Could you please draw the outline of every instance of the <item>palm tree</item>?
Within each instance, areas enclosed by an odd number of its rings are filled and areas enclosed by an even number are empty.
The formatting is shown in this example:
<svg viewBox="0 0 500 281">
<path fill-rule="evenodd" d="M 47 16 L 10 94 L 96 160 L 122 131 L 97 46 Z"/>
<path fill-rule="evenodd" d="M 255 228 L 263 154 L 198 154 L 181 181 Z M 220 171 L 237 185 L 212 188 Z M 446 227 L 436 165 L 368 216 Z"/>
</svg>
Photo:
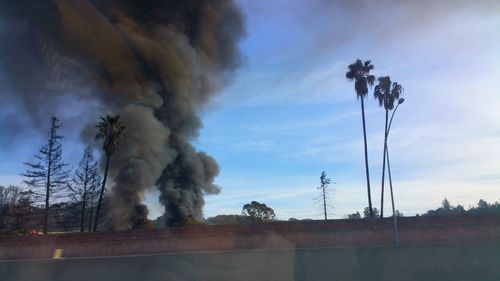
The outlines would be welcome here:
<svg viewBox="0 0 500 281">
<path fill-rule="evenodd" d="M 365 96 L 368 94 L 368 86 L 373 86 L 375 79 L 374 75 L 370 75 L 370 71 L 374 69 L 374 67 L 370 60 L 363 61 L 359 59 L 354 63 L 349 65 L 346 74 L 346 78 L 350 81 L 355 81 L 355 89 L 357 96 L 361 101 L 362 120 L 364 141 L 365 164 L 367 185 L 368 199 L 370 217 L 373 218 L 374 215 L 372 206 L 370 184 L 369 174 L 368 157 L 365 116 L 364 103 Z"/>
<path fill-rule="evenodd" d="M 102 202 L 109 166 L 111 155 L 115 152 L 120 140 L 124 137 L 125 128 L 122 124 L 119 115 L 113 117 L 108 115 L 105 117 L 101 117 L 101 120 L 96 127 L 98 131 L 95 137 L 97 141 L 103 140 L 103 149 L 106 155 L 106 160 L 104 176 L 102 182 L 100 193 L 96 210 L 94 225 L 94 231 L 96 231 L 98 226 L 99 214 Z"/>
<path fill-rule="evenodd" d="M 381 200 L 380 217 L 383 217 L 384 197 L 385 171 L 387 150 L 388 125 L 389 115 L 389 111 L 394 109 L 394 105 L 396 101 L 398 101 L 403 92 L 403 89 L 401 85 L 395 82 L 392 82 L 389 76 L 378 77 L 378 84 L 374 90 L 374 97 L 379 101 L 379 106 L 385 108 L 385 123 L 384 138 L 383 161 L 382 177 L 381 188 Z"/>
</svg>

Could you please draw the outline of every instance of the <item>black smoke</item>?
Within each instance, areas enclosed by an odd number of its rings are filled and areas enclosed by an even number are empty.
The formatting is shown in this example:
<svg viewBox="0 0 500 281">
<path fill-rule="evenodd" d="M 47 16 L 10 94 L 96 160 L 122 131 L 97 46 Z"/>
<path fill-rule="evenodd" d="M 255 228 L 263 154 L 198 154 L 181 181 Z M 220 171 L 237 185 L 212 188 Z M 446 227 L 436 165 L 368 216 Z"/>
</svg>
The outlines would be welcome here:
<svg viewBox="0 0 500 281">
<path fill-rule="evenodd" d="M 164 205 L 168 225 L 181 224 L 189 217 L 202 219 L 203 194 L 218 193 L 220 189 L 213 182 L 219 171 L 216 161 L 206 153 L 197 151 L 190 143 L 197 135 L 202 124 L 198 112 L 229 80 L 240 63 L 240 55 L 237 44 L 244 34 L 242 15 L 233 0 L 47 0 L 0 0 L 0 64 L 2 76 L 0 80 L 5 86 L 1 93 L 2 99 L 22 109 L 36 125 L 56 110 L 73 110 L 80 122 L 87 122 L 82 132 L 82 139 L 87 142 L 93 135 L 94 122 L 104 113 L 120 114 L 127 129 L 126 137 L 113 157 L 110 171 L 112 216 L 113 226 L 117 228 L 129 228 L 145 218 L 148 212 L 142 200 L 148 188 L 156 186 L 160 192 L 160 202 Z"/>
</svg>

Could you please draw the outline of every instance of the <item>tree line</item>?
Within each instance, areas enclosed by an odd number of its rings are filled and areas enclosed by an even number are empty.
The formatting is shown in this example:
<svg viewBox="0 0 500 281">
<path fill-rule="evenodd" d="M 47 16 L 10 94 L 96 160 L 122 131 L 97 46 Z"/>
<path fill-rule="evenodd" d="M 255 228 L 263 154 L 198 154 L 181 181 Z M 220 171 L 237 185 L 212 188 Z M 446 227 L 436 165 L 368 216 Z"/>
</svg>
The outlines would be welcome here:
<svg viewBox="0 0 500 281">
<path fill-rule="evenodd" d="M 253 201 L 253 202 L 244 205 L 241 214 L 237 214 L 219 215 L 207 218 L 204 223 L 211 225 L 237 225 L 259 223 L 267 223 L 279 221 L 276 217 L 272 208 L 263 203 Z M 440 216 L 464 216 L 487 215 L 492 215 L 496 214 L 500 215 L 500 202 L 496 201 L 492 203 L 489 203 L 481 198 L 476 206 L 469 206 L 467 209 L 463 206 L 459 204 L 455 206 L 453 205 L 445 198 L 442 202 L 441 206 L 435 209 L 429 210 L 422 214 L 416 214 L 417 218 L 419 216 L 435 217 Z M 346 215 L 344 219 L 371 219 L 371 215 L 368 207 L 365 207 L 362 212 L 357 212 Z M 312 221 L 312 219 L 303 219 L 290 218 L 287 220 L 291 222 L 298 221 Z M 378 208 L 373 208 L 373 213 L 375 217 L 379 217 L 380 215 Z M 400 217 L 404 217 L 404 214 L 397 210 L 396 211 L 396 216 Z M 163 220 L 157 219 L 158 223 Z"/>
<path fill-rule="evenodd" d="M 105 158 L 104 174 L 101 175 L 98 162 L 94 155 L 93 144 L 87 144 L 83 151 L 81 159 L 75 169 L 71 169 L 67 163 L 63 161 L 63 137 L 60 132 L 62 125 L 57 117 L 51 116 L 46 141 L 34 156 L 34 160 L 25 162 L 26 170 L 23 174 L 25 187 L 12 186 L 6 187 L 0 186 L 0 234 L 24 234 L 41 232 L 45 234 L 56 231 L 96 231 L 101 225 L 100 220 L 108 204 L 104 198 L 106 180 L 111 158 L 124 134 L 125 128 L 122 124 L 119 116 L 112 116 L 106 115 L 96 126 L 95 140 L 102 142 L 103 153 L 100 154 Z"/>
</svg>

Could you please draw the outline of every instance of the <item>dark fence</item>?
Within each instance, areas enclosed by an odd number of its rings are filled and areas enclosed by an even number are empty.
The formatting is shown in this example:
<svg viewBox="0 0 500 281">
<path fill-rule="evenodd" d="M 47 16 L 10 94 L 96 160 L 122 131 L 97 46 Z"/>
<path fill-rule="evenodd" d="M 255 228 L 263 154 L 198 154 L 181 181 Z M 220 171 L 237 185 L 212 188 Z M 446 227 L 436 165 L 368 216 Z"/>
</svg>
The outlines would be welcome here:
<svg viewBox="0 0 500 281">
<path fill-rule="evenodd" d="M 240 225 L 210 226 L 206 225 L 149 230 L 88 233 L 55 234 L 44 236 L 29 236 L 0 239 L 0 259 L 47 258 L 51 258 L 55 249 L 63 249 L 63 257 L 70 257 L 132 255 L 174 252 L 205 251 L 218 251 L 252 249 L 265 249 L 323 247 L 372 246 L 392 245 L 394 241 L 391 218 L 367 220 L 347 220 L 280 222 L 250 225 Z M 402 245 L 417 245 L 478 243 L 500 241 L 500 215 L 484 215 L 478 216 L 444 217 L 414 217 L 398 218 Z"/>
</svg>

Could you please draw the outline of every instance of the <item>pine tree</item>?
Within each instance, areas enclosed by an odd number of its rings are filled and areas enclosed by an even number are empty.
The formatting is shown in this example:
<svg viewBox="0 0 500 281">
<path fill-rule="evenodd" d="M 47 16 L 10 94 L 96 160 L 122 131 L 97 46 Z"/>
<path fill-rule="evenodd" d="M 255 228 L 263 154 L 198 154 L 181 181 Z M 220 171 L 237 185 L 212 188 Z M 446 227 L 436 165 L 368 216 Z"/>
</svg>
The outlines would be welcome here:
<svg viewBox="0 0 500 281">
<path fill-rule="evenodd" d="M 69 171 L 67 168 L 67 164 L 62 161 L 62 137 L 58 132 L 62 125 L 56 117 L 52 116 L 50 121 L 51 125 L 49 130 L 47 143 L 40 148 L 39 152 L 35 155 L 36 161 L 23 163 L 28 167 L 26 171 L 23 175 L 26 179 L 24 181 L 35 193 L 38 199 L 44 199 L 43 233 L 47 235 L 48 229 L 49 209 L 51 203 L 60 199 L 64 196 L 63 192 L 68 188 Z"/>
</svg>

